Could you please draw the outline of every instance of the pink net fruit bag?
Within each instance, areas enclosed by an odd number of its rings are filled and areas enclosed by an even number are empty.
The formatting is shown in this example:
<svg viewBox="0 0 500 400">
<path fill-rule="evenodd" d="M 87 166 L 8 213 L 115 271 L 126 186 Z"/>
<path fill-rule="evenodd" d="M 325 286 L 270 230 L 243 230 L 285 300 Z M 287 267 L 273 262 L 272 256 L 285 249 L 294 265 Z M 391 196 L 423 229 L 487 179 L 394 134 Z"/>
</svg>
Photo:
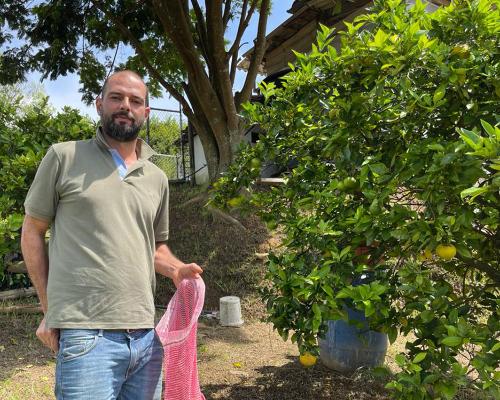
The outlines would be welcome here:
<svg viewBox="0 0 500 400">
<path fill-rule="evenodd" d="M 169 303 L 166 311 L 156 327 L 156 331 L 163 345 L 164 351 L 164 400 L 205 400 L 199 385 L 197 365 L 197 348 L 196 344 L 197 328 L 197 321 L 203 307 L 205 292 L 205 285 L 202 278 L 183 280 Z"/>
</svg>

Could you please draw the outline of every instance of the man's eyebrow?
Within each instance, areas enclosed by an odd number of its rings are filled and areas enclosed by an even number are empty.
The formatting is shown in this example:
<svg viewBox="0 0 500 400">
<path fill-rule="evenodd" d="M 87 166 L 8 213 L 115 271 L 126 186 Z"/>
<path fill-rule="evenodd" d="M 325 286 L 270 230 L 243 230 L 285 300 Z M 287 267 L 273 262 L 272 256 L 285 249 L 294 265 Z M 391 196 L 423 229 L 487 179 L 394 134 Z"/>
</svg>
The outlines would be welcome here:
<svg viewBox="0 0 500 400">
<path fill-rule="evenodd" d="M 115 95 L 124 96 L 126 95 L 122 92 L 118 91 L 111 91 L 106 94 L 108 95 Z M 144 102 L 145 100 L 145 98 L 141 96 L 132 94 L 132 95 L 129 96 L 130 98 L 140 100 Z"/>
</svg>

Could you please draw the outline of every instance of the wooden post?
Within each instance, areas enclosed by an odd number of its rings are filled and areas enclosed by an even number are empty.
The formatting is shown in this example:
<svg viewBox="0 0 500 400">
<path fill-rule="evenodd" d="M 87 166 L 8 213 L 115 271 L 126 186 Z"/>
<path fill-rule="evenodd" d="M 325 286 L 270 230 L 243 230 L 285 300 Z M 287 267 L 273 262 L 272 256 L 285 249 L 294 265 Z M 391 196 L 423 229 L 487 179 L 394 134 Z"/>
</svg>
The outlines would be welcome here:
<svg viewBox="0 0 500 400">
<path fill-rule="evenodd" d="M 3 300 L 9 300 L 27 297 L 34 296 L 36 295 L 36 291 L 34 287 L 30 287 L 28 288 L 23 288 L 11 290 L 4 291 L 0 292 L 0 301 Z"/>
<path fill-rule="evenodd" d="M 25 314 L 31 314 L 42 313 L 42 309 L 40 305 L 15 305 L 13 306 L 0 306 L 0 314 L 10 313 Z"/>
</svg>

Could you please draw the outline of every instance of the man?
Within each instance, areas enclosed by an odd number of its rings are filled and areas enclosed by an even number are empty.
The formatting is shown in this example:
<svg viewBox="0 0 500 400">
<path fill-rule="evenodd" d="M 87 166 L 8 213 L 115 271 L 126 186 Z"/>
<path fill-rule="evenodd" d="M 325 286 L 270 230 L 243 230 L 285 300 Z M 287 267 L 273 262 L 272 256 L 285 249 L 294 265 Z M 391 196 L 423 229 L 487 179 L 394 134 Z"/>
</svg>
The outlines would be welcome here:
<svg viewBox="0 0 500 400">
<path fill-rule="evenodd" d="M 172 254 L 165 243 L 168 237 L 168 182 L 164 173 L 147 160 L 154 152 L 137 135 L 150 110 L 146 105 L 147 88 L 139 75 L 131 71 L 120 71 L 109 77 L 95 105 L 102 122 L 93 139 L 55 144 L 48 151 L 41 163 L 25 202 L 26 215 L 23 226 L 21 244 L 24 257 L 31 279 L 36 288 L 45 315 L 37 331 L 38 338 L 47 346 L 57 352 L 56 381 L 55 393 L 58 399 L 126 400 L 161 399 L 161 373 L 163 350 L 154 330 L 154 301 L 155 271 L 172 279 L 176 285 L 184 278 L 197 278 L 202 270 L 197 264 L 184 264 Z M 50 225 L 51 231 L 49 256 L 46 251 L 44 239 Z"/>
</svg>

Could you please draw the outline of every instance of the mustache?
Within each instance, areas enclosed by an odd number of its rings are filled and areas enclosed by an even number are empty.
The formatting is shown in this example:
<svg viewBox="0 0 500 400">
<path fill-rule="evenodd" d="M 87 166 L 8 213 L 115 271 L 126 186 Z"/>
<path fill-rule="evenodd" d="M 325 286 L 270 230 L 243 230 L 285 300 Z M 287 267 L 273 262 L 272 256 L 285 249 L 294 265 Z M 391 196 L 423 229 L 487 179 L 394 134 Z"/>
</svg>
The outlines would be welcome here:
<svg viewBox="0 0 500 400">
<path fill-rule="evenodd" d="M 135 123 L 135 118 L 130 114 L 125 111 L 119 111 L 112 114 L 112 116 L 113 120 L 116 117 L 121 116 L 125 117 L 129 119 L 133 122 Z"/>
</svg>

